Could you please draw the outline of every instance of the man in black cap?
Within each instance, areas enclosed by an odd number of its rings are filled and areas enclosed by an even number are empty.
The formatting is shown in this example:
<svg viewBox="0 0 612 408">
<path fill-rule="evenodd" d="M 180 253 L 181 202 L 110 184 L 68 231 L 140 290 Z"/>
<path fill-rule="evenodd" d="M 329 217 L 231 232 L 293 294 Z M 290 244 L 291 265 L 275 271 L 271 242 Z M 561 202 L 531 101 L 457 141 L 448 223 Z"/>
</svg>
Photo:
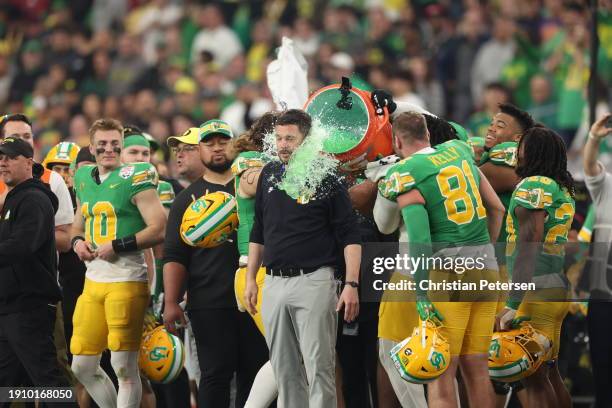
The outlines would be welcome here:
<svg viewBox="0 0 612 408">
<path fill-rule="evenodd" d="M 34 386 L 56 386 L 67 385 L 60 373 L 53 338 L 53 332 L 56 316 L 56 306 L 61 297 L 56 278 L 57 264 L 54 230 L 54 215 L 58 206 L 58 199 L 45 184 L 32 176 L 33 150 L 28 143 L 17 138 L 7 137 L 0 145 L 0 177 L 9 189 L 0 217 L 0 387 L 20 385 L 20 367 L 24 366 Z"/>
</svg>

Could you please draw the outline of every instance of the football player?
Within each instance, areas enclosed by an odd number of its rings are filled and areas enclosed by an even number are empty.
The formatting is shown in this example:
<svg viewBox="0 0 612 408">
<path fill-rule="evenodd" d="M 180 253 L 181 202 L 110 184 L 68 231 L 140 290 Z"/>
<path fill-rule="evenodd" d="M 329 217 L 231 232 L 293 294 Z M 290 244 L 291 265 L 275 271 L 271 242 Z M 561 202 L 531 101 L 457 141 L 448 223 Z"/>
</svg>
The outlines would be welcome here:
<svg viewBox="0 0 612 408">
<path fill-rule="evenodd" d="M 398 202 L 410 242 L 410 254 L 416 257 L 415 246 L 427 256 L 431 251 L 431 244 L 449 244 L 458 250 L 449 249 L 447 256 L 451 256 L 455 250 L 460 256 L 485 259 L 485 269 L 478 272 L 478 278 L 496 279 L 497 271 L 490 239 L 497 239 L 503 213 L 500 203 L 493 190 L 474 164 L 472 152 L 468 145 L 462 142 L 451 141 L 432 148 L 424 117 L 416 113 L 403 113 L 393 120 L 393 138 L 395 149 L 404 159 L 389 170 L 386 178 L 379 182 L 380 195 L 388 200 Z M 425 268 L 417 268 L 415 275 L 417 294 L 416 308 L 421 320 L 439 321 L 443 319 L 445 324 L 440 330 L 449 341 L 452 359 L 447 370 L 428 386 L 429 406 L 456 406 L 455 378 L 457 367 L 461 366 L 463 377 L 467 387 L 470 406 L 494 406 L 493 390 L 488 380 L 487 353 L 492 333 L 497 297 L 493 296 L 490 301 L 466 301 L 458 302 L 430 301 L 427 289 L 421 286 L 422 281 L 427 282 L 430 271 Z M 456 281 L 458 276 L 455 272 L 431 271 L 435 276 L 431 281 L 437 281 L 443 278 Z M 480 190 L 492 211 L 488 217 Z M 475 270 L 467 270 L 465 278 L 475 278 Z M 444 257 L 445 248 L 438 252 Z"/>
<path fill-rule="evenodd" d="M 91 153 L 96 157 L 96 165 L 82 167 L 77 170 L 74 181 L 77 198 L 77 216 L 72 227 L 72 245 L 79 258 L 86 262 L 87 268 L 84 290 L 77 302 L 74 318 L 74 330 L 70 348 L 74 356 L 72 366 L 74 373 L 99 406 L 138 407 L 142 393 L 138 365 L 138 348 L 141 340 L 145 310 L 149 301 L 146 267 L 142 250 L 162 242 L 165 228 L 166 216 L 156 191 L 158 175 L 152 165 L 145 163 L 121 165 L 120 154 L 123 147 L 123 127 L 118 121 L 111 119 L 99 119 L 89 129 Z M 111 381 L 99 365 L 102 350 L 111 349 L 111 363 L 119 382 L 118 394 Z"/>
<path fill-rule="evenodd" d="M 550 129 L 537 126 L 526 131 L 519 144 L 516 174 L 522 179 L 514 191 L 510 200 L 506 222 L 508 254 L 507 264 L 512 283 L 535 283 L 537 291 L 528 293 L 518 290 L 511 291 L 503 309 L 498 314 L 496 320 L 496 330 L 508 330 L 518 319 L 530 317 L 532 326 L 546 334 L 552 342 L 552 353 L 548 363 L 541 366 L 535 373 L 523 380 L 526 389 L 529 406 L 546 407 L 571 407 L 571 400 L 559 373 L 556 360 L 558 356 L 561 327 L 570 303 L 565 301 L 568 293 L 567 280 L 564 275 L 564 249 L 575 211 L 573 179 L 567 169 L 567 157 L 565 145 L 560 136 Z"/>
<path fill-rule="evenodd" d="M 499 238 L 496 245 L 496 254 L 499 266 L 501 280 L 507 283 L 508 277 L 506 268 L 505 245 L 507 239 L 506 228 L 507 211 L 512 193 L 520 180 L 515 171 L 517 159 L 517 151 L 518 143 L 525 132 L 536 124 L 533 118 L 526 112 L 510 104 L 503 103 L 499 105 L 499 112 L 494 115 L 487 130 L 483 151 L 479 163 L 480 169 L 490 182 L 506 209 Z M 500 383 L 494 382 L 495 390 L 499 397 L 499 404 L 505 402 L 508 386 Z M 503 309 L 508 292 L 503 292 L 500 297 L 497 308 L 497 313 Z M 516 383 L 512 387 L 515 392 L 520 392 L 520 383 Z M 522 393 L 518 393 L 519 398 L 523 398 Z"/>
</svg>

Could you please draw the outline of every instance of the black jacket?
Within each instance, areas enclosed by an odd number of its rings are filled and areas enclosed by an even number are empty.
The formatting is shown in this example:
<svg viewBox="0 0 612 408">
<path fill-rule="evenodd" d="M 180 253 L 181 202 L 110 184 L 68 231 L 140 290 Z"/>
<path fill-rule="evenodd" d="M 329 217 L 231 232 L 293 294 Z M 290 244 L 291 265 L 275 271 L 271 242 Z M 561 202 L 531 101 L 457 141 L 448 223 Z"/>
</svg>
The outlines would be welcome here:
<svg viewBox="0 0 612 408">
<path fill-rule="evenodd" d="M 56 303 L 61 297 L 60 290 L 57 281 L 57 259 L 54 230 L 54 215 L 58 207 L 58 199 L 46 185 L 37 179 L 30 179 L 15 186 L 7 195 L 0 216 L 0 314 L 11 313 L 30 310 L 42 304 Z"/>
</svg>

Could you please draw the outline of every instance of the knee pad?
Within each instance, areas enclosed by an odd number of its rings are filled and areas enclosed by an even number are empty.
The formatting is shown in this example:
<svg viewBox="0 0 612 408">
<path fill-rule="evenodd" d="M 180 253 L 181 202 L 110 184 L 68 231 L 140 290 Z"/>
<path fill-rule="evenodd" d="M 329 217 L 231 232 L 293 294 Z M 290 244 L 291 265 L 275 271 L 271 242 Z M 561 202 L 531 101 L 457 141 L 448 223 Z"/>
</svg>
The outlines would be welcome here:
<svg viewBox="0 0 612 408">
<path fill-rule="evenodd" d="M 72 336 L 70 343 L 70 350 L 71 354 L 76 355 L 74 356 L 82 354 L 84 350 L 84 346 L 82 340 L 78 337 L 74 335 Z"/>
<path fill-rule="evenodd" d="M 121 349 L 121 340 L 117 334 L 115 333 L 109 333 L 107 341 L 108 341 L 108 346 L 109 350 L 113 352 L 120 351 Z"/>
<path fill-rule="evenodd" d="M 124 352 L 111 352 L 111 365 L 119 381 L 134 380 L 141 381 L 139 380 L 138 357 L 138 352 L 122 351 Z"/>
</svg>

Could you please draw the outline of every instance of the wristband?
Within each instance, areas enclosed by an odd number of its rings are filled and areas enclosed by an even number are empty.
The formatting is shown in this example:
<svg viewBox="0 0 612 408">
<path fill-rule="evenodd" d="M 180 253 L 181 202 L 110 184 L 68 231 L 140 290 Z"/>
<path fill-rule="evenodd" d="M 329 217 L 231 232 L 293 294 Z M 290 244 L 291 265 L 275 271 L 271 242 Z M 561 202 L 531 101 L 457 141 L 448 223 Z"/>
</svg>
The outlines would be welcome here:
<svg viewBox="0 0 612 408">
<path fill-rule="evenodd" d="M 345 284 L 346 285 L 350 286 L 354 288 L 359 288 L 359 283 L 355 281 L 346 281 Z"/>
<path fill-rule="evenodd" d="M 72 238 L 71 243 L 71 248 L 74 249 L 75 244 L 79 241 L 84 241 L 86 240 L 85 237 L 81 236 L 76 236 Z"/>
<path fill-rule="evenodd" d="M 131 235 L 120 239 L 116 239 L 112 241 L 112 246 L 115 253 L 130 252 L 138 250 L 137 243 L 135 235 Z"/>
</svg>

